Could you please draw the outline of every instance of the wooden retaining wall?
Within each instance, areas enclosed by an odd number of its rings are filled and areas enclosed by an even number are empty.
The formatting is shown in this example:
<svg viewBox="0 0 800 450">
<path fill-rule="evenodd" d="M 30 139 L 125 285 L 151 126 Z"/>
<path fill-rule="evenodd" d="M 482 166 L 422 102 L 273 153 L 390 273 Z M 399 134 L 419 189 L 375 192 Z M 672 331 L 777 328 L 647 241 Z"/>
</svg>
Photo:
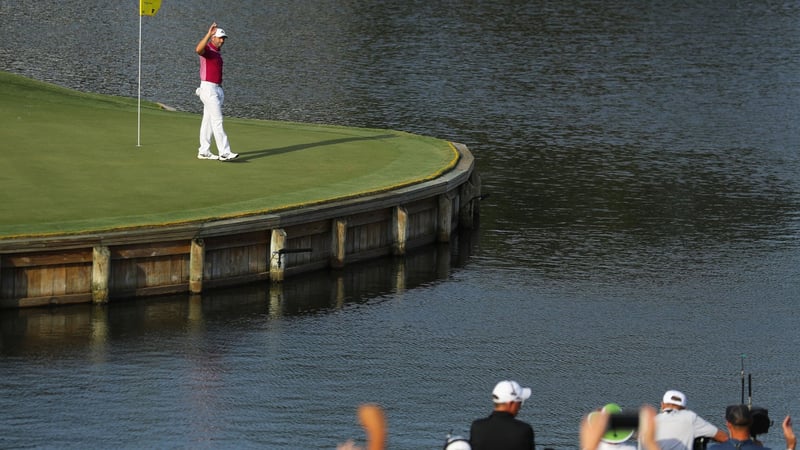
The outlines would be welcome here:
<svg viewBox="0 0 800 450">
<path fill-rule="evenodd" d="M 474 159 L 465 145 L 454 144 L 461 155 L 456 168 L 434 180 L 387 192 L 275 213 L 206 222 L 82 235 L 0 240 L 0 308 L 13 308 L 76 303 L 103 303 L 116 299 L 188 292 L 200 294 L 203 290 L 264 280 L 277 283 L 294 274 L 328 268 L 343 268 L 347 263 L 392 255 L 402 255 L 409 249 L 438 241 L 447 242 L 457 227 L 472 228 L 477 217 L 481 178 L 474 171 Z"/>
</svg>

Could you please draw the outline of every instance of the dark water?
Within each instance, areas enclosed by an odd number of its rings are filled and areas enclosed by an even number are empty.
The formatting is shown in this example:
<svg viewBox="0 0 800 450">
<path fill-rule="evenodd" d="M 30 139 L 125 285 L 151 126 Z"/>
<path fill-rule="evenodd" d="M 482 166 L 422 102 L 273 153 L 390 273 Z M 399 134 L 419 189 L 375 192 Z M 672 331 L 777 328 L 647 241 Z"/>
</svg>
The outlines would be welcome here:
<svg viewBox="0 0 800 450">
<path fill-rule="evenodd" d="M 534 425 L 540 445 L 574 449 L 578 419 L 588 410 L 613 400 L 627 406 L 658 402 L 663 391 L 674 387 L 687 393 L 691 407 L 721 427 L 724 405 L 740 401 L 740 365 L 753 374 L 753 398 L 777 421 L 797 411 L 800 365 L 797 302 L 800 284 L 798 145 L 800 141 L 800 4 L 795 2 L 573 1 L 424 2 L 312 1 L 295 2 L 166 0 L 157 16 L 143 18 L 143 98 L 198 113 L 196 43 L 213 20 L 231 36 L 225 46 L 227 115 L 396 129 L 467 143 L 476 156 L 485 194 L 479 231 L 461 234 L 453 246 L 427 248 L 401 261 L 388 260 L 289 281 L 282 295 L 262 284 L 208 294 L 110 305 L 7 312 L 0 314 L 0 447 L 107 448 L 330 448 L 350 437 L 361 438 L 354 411 L 360 402 L 377 401 L 388 409 L 391 448 L 439 448 L 447 431 L 466 434 L 471 420 L 489 412 L 489 392 L 496 381 L 509 376 L 534 389 L 520 416 Z M 0 0 L 0 17 L 5 43 L 0 49 L 0 68 L 82 90 L 135 97 L 137 93 L 138 18 L 134 1 L 91 7 L 78 1 Z M 780 427 L 775 425 L 764 441 L 779 449 Z"/>
</svg>

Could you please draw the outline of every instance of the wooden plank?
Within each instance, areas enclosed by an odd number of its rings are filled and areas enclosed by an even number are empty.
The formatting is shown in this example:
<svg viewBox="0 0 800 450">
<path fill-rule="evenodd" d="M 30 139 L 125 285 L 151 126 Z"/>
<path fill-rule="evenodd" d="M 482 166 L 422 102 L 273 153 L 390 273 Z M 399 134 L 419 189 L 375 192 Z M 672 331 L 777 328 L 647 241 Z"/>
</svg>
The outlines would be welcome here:
<svg viewBox="0 0 800 450">
<path fill-rule="evenodd" d="M 84 294 L 91 291 L 91 283 L 92 269 L 91 265 L 86 264 L 76 265 L 70 265 L 65 268 L 65 281 L 66 279 L 65 292 L 66 295 L 79 294 Z"/>
<path fill-rule="evenodd" d="M 49 287 L 50 295 L 58 296 L 66 294 L 66 270 L 67 266 L 62 265 L 51 267 L 49 271 L 50 286 Z"/>
<path fill-rule="evenodd" d="M 12 298 L 14 295 L 14 285 L 15 269 L 11 268 L 0 268 L 0 299 L 7 298 Z"/>
<path fill-rule="evenodd" d="M 406 209 L 410 215 L 416 214 L 425 211 L 434 210 L 438 209 L 438 200 L 437 196 L 432 198 L 428 198 L 403 205 Z"/>
<path fill-rule="evenodd" d="M 131 290 L 136 288 L 138 276 L 138 265 L 136 264 L 136 260 L 117 260 L 111 266 L 111 272 L 109 282 L 109 296 L 114 297 L 116 292 Z"/>
<path fill-rule="evenodd" d="M 267 244 L 261 244 L 263 245 L 252 246 L 248 248 L 248 252 L 246 264 L 246 273 L 256 273 L 268 271 L 267 264 Z"/>
<path fill-rule="evenodd" d="M 88 263 L 92 261 L 92 253 L 91 249 L 81 249 L 79 250 L 57 251 L 58 252 L 22 253 L 18 254 L 2 255 L 0 265 L 3 267 L 36 267 L 52 265 L 82 263 Z"/>
<path fill-rule="evenodd" d="M 110 247 L 112 260 L 123 259 L 149 258 L 181 254 L 188 254 L 190 249 L 190 241 L 178 241 L 176 242 L 160 242 L 149 244 L 141 244 L 129 246 Z"/>
<path fill-rule="evenodd" d="M 284 228 L 288 236 L 302 236 L 318 234 L 324 234 L 329 232 L 331 228 L 331 220 L 321 220 L 313 222 L 300 224 Z"/>
<path fill-rule="evenodd" d="M 30 267 L 25 269 L 25 285 L 26 287 L 24 296 L 29 297 L 39 297 L 46 296 L 50 297 L 49 292 L 43 292 L 42 286 L 43 284 L 43 273 L 46 269 L 43 267 Z"/>
<path fill-rule="evenodd" d="M 264 245 L 268 244 L 270 235 L 268 230 L 260 230 L 258 231 L 238 234 L 230 236 L 219 236 L 205 239 L 205 246 L 207 251 L 211 251 L 226 248 L 231 248 L 258 245 Z"/>
<path fill-rule="evenodd" d="M 347 216 L 348 225 L 351 227 L 358 227 L 383 221 L 387 222 L 391 220 L 392 216 L 392 208 L 383 208 L 381 209 L 354 215 Z"/>
</svg>

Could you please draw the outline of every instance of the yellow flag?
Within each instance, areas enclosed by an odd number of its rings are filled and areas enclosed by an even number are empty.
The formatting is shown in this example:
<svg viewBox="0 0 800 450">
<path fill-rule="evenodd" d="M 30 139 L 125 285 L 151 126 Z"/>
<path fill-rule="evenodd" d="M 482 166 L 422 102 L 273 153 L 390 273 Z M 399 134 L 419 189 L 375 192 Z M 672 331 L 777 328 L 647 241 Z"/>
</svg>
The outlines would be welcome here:
<svg viewBox="0 0 800 450">
<path fill-rule="evenodd" d="M 140 16 L 155 16 L 159 9 L 161 5 L 161 0 L 140 0 Z"/>
</svg>

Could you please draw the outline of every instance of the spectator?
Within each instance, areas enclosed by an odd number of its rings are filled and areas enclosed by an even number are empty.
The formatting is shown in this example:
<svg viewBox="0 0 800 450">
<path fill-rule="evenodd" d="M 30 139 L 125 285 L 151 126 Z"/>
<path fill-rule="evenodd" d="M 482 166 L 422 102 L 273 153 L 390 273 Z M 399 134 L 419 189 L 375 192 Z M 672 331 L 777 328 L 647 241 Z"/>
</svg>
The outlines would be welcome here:
<svg viewBox="0 0 800 450">
<path fill-rule="evenodd" d="M 497 383 L 492 394 L 494 405 L 494 410 L 488 417 L 476 420 L 472 423 L 470 433 L 470 443 L 472 450 L 531 450 L 535 449 L 534 431 L 531 425 L 516 418 L 522 406 L 523 402 L 531 396 L 531 388 L 523 388 L 515 381 L 506 380 Z"/>
<path fill-rule="evenodd" d="M 693 411 L 686 409 L 687 402 L 686 397 L 681 391 L 669 390 L 664 394 L 661 405 L 661 412 L 656 415 L 656 438 L 662 450 L 692 450 L 695 438 L 708 437 L 718 442 L 723 442 L 728 439 L 728 435 L 700 417 Z"/>
<path fill-rule="evenodd" d="M 747 405 L 741 404 L 728 406 L 725 413 L 726 425 L 730 433 L 730 439 L 725 442 L 710 446 L 708 450 L 770 450 L 754 440 L 751 434 L 750 428 L 753 422 L 753 418 L 751 410 Z M 791 424 L 791 417 L 787 415 L 782 424 L 783 432 L 787 450 L 795 450 L 796 446 L 796 439 Z"/>
</svg>

